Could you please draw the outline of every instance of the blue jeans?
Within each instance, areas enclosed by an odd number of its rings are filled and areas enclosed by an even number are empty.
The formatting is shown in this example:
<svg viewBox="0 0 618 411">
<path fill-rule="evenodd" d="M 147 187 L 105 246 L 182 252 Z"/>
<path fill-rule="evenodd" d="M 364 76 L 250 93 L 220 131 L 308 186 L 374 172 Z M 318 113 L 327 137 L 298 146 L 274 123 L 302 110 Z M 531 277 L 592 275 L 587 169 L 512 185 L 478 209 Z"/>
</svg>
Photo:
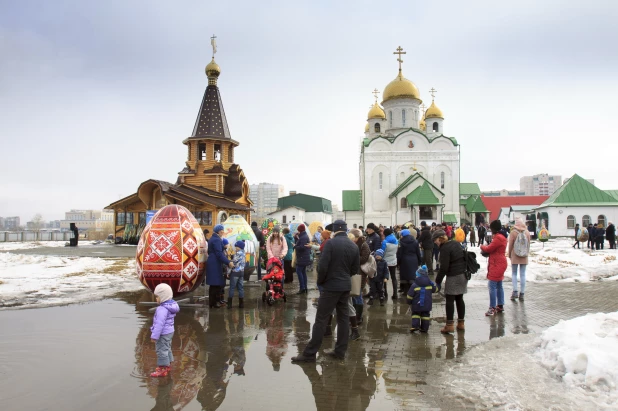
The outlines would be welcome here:
<svg viewBox="0 0 618 411">
<path fill-rule="evenodd" d="M 172 363 L 174 358 L 172 353 L 171 346 L 172 341 L 174 333 L 172 333 L 160 336 L 155 345 L 157 357 L 157 366 L 168 366 Z"/>
<path fill-rule="evenodd" d="M 494 307 L 494 308 L 498 305 L 504 305 L 504 296 L 503 281 L 495 281 L 489 280 L 488 285 L 490 300 L 490 307 Z M 496 302 L 496 297 L 497 299 L 497 305 Z"/>
<path fill-rule="evenodd" d="M 518 268 L 519 266 L 520 284 L 521 294 L 525 294 L 526 271 L 527 264 L 512 264 L 512 275 L 513 293 L 518 291 L 517 283 L 518 275 Z"/>
<path fill-rule="evenodd" d="M 239 298 L 244 298 L 244 289 L 243 276 L 231 276 L 230 279 L 230 285 L 228 295 L 228 299 L 232 299 L 234 295 L 234 291 L 237 287 L 238 290 Z"/>
<path fill-rule="evenodd" d="M 296 271 L 298 276 L 299 282 L 299 289 L 302 290 L 306 290 L 307 288 L 307 273 L 306 275 L 307 266 L 300 266 L 296 265 Z"/>
</svg>

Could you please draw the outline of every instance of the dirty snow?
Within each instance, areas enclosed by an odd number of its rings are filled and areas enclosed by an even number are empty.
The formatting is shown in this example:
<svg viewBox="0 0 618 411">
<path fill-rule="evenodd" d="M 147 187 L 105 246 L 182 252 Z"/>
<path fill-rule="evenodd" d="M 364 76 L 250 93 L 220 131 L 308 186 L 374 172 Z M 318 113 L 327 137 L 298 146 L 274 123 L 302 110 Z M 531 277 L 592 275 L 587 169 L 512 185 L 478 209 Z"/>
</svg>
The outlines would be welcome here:
<svg viewBox="0 0 618 411">
<path fill-rule="evenodd" d="M 98 299 L 123 291 L 140 290 L 141 286 L 135 274 L 134 261 L 129 258 L 118 258 L 68 257 L 33 255 L 22 255 L 0 252 L 0 309 L 10 307 L 17 307 L 21 308 L 57 305 L 87 301 Z"/>
<path fill-rule="evenodd" d="M 618 280 L 618 254 L 616 250 L 603 249 L 605 250 L 573 249 L 574 239 L 559 238 L 550 240 L 543 247 L 543 243 L 532 240 L 529 261 L 526 272 L 526 282 L 586 282 L 602 280 Z M 487 265 L 488 259 L 481 256 L 479 247 L 469 247 L 469 250 L 477 252 L 477 260 L 482 267 L 472 278 L 469 286 L 486 286 Z M 509 265 L 505 273 L 505 281 L 511 281 L 511 268 L 510 261 L 507 257 Z"/>
<path fill-rule="evenodd" d="M 20 250 L 27 249 L 31 249 L 45 247 L 64 247 L 67 241 L 37 241 L 39 242 L 31 241 L 25 241 L 23 242 L 0 242 L 0 252 L 5 251 Z"/>
<path fill-rule="evenodd" d="M 566 321 L 561 321 L 556 325 L 543 332 L 540 339 L 540 348 L 537 353 L 543 366 L 547 368 L 551 374 L 564 383 L 569 390 L 580 391 L 591 397 L 592 401 L 599 407 L 604 408 L 612 404 L 618 410 L 618 312 L 606 314 L 602 313 L 592 314 Z"/>
</svg>

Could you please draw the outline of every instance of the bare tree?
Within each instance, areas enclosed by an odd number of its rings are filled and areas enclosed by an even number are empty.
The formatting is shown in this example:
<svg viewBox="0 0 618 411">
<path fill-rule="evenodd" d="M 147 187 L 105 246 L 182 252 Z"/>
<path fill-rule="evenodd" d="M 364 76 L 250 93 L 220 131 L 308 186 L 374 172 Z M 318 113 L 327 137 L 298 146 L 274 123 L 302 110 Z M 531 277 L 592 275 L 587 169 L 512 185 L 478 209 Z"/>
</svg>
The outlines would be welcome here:
<svg viewBox="0 0 618 411">
<path fill-rule="evenodd" d="M 43 227 L 44 229 L 45 221 L 40 213 L 36 213 L 31 221 L 32 223 L 32 231 L 36 232 L 36 233 L 40 232 L 40 231 Z"/>
</svg>

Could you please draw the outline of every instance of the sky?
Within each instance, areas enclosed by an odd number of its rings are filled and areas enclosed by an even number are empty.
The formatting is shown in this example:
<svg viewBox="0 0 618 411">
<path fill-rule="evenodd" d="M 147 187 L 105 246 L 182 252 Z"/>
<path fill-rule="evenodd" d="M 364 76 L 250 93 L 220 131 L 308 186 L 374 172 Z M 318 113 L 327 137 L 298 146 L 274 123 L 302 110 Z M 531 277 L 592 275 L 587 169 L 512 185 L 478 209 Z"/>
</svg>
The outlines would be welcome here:
<svg viewBox="0 0 618 411">
<path fill-rule="evenodd" d="M 241 143 L 234 155 L 251 184 L 262 182 L 279 183 L 289 190 L 325 197 L 340 205 L 342 189 L 358 189 L 359 149 L 374 87 L 381 91 L 397 74 L 396 47 L 404 47 L 403 74 L 417 85 L 425 103 L 430 104 L 429 88 L 437 88 L 436 103 L 444 112 L 444 135 L 456 137 L 461 146 L 461 182 L 478 182 L 482 190 L 518 189 L 520 176 L 544 173 L 592 178 L 601 189 L 618 189 L 615 99 L 618 94 L 617 1 L 443 1 L 339 1 L 122 1 L 88 2 L 73 0 L 0 2 L 0 217 L 19 215 L 24 223 L 40 212 L 46 220 L 61 219 L 69 209 L 99 209 L 136 191 L 140 183 L 150 178 L 174 182 L 187 157 L 183 139 L 190 136 L 207 82 L 204 69 L 211 57 L 210 36 L 217 35 L 217 61 L 222 71 L 218 82 L 232 138 Z"/>
</svg>

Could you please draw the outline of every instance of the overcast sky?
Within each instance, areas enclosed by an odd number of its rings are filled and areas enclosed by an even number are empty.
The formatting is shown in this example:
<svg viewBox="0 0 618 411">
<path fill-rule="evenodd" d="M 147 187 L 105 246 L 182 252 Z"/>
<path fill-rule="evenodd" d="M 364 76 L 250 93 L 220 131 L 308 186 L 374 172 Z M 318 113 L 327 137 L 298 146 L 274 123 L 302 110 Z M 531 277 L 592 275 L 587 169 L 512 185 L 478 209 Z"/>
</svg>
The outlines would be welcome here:
<svg viewBox="0 0 618 411">
<path fill-rule="evenodd" d="M 404 1 L 162 1 L 0 0 L 0 216 L 20 215 L 24 222 L 40 211 L 46 220 L 62 218 L 68 209 L 97 209 L 134 192 L 142 181 L 152 178 L 174 182 L 187 157 L 182 140 L 190 135 L 207 82 L 203 69 L 211 58 L 210 35 L 217 34 L 218 50 L 216 59 L 222 70 L 219 85 L 232 137 L 241 143 L 235 157 L 251 183 L 268 182 L 283 184 L 286 189 L 321 196 L 341 204 L 341 189 L 358 189 L 359 146 L 374 87 L 381 91 L 397 75 L 396 46 L 405 48 L 403 74 L 417 85 L 426 104 L 430 104 L 429 88 L 437 88 L 436 102 L 445 114 L 445 135 L 456 137 L 461 145 L 461 182 L 478 182 L 482 190 L 518 189 L 520 176 L 542 173 L 591 177 L 601 189 L 618 189 L 618 163 L 616 121 L 618 86 L 618 1 L 601 1 L 433 2 Z"/>
</svg>

